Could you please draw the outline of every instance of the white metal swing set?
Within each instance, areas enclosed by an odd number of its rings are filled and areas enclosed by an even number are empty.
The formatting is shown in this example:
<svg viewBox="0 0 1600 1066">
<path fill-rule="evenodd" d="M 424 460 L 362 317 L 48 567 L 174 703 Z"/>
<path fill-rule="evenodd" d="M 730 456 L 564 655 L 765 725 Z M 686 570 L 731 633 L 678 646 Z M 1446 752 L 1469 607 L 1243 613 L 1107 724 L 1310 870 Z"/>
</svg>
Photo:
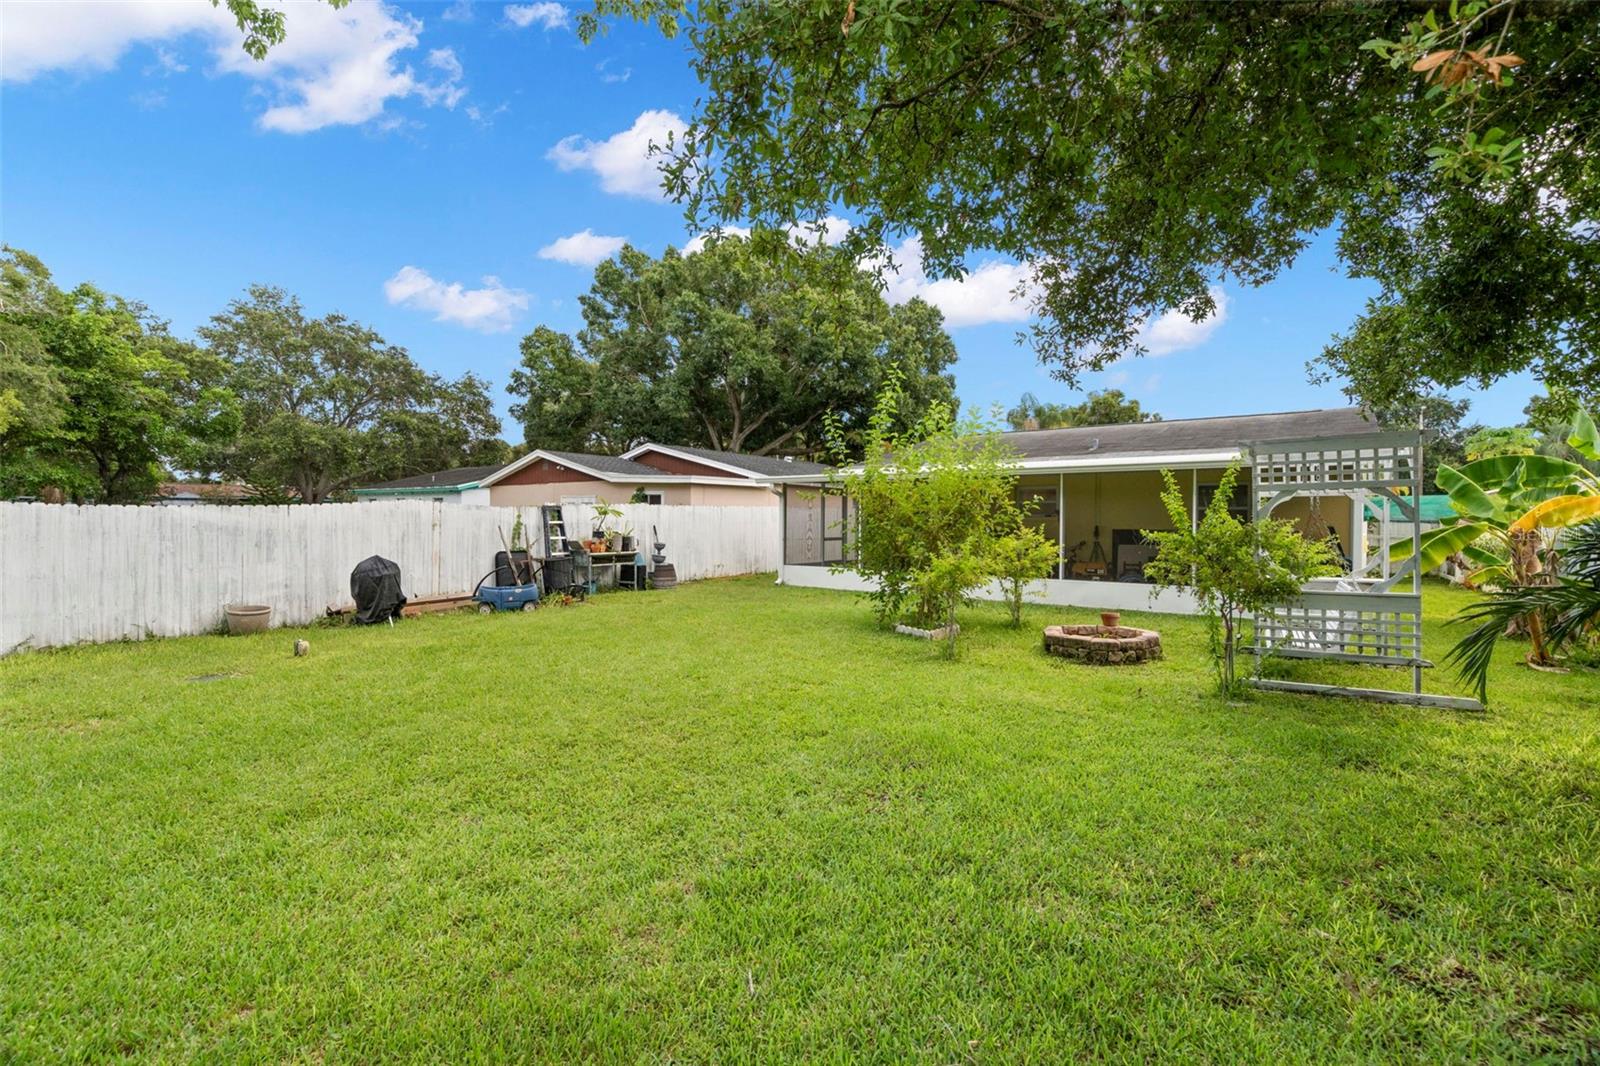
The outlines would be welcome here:
<svg viewBox="0 0 1600 1066">
<path fill-rule="evenodd" d="M 1387 529 L 1377 557 L 1364 562 L 1345 580 L 1309 583 L 1298 598 L 1254 615 L 1255 669 L 1248 683 L 1258 688 L 1469 710 L 1483 710 L 1476 699 L 1423 692 L 1422 670 L 1431 664 L 1422 655 L 1422 593 L 1420 500 L 1423 494 L 1421 433 L 1397 431 L 1358 437 L 1247 444 L 1246 451 L 1251 465 L 1254 521 L 1266 520 L 1278 506 L 1295 497 L 1368 492 L 1383 498 L 1410 524 L 1410 557 L 1391 569 Z M 1267 655 L 1410 668 L 1413 678 L 1410 692 L 1273 679 L 1260 676 Z M 1396 590 L 1408 578 L 1410 591 Z"/>
</svg>

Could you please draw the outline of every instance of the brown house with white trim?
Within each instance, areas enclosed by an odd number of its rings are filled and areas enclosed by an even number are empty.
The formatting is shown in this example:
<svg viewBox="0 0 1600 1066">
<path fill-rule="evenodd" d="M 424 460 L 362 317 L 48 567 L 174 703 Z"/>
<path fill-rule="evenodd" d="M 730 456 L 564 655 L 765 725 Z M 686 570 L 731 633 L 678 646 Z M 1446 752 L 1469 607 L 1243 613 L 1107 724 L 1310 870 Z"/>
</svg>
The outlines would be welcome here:
<svg viewBox="0 0 1600 1066">
<path fill-rule="evenodd" d="M 776 506 L 779 499 L 769 479 L 788 474 L 823 476 L 828 468 L 816 463 L 682 446 L 645 443 L 620 456 L 537 449 L 498 469 L 471 468 L 440 472 L 356 489 L 355 494 L 364 499 L 427 496 L 444 501 L 497 506 L 527 506 L 603 500 L 612 504 L 628 503 L 638 491 L 651 503 L 739 506 Z"/>
</svg>

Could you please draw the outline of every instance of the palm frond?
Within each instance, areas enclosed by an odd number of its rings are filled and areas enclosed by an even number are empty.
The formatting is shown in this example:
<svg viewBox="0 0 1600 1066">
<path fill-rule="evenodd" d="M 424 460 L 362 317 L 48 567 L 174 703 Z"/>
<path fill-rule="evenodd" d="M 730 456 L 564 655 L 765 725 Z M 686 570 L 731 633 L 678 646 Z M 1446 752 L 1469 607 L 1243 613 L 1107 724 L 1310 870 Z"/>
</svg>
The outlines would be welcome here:
<svg viewBox="0 0 1600 1066">
<path fill-rule="evenodd" d="M 1600 582 L 1569 576 L 1554 585 L 1520 586 L 1495 593 L 1461 611 L 1449 624 L 1474 626 L 1446 655 L 1445 662 L 1455 667 L 1458 678 L 1474 689 L 1481 702 L 1487 703 L 1487 679 L 1494 649 L 1501 635 L 1513 620 L 1538 611 L 1545 618 L 1548 646 L 1553 650 L 1576 638 L 1590 626 L 1600 620 Z"/>
<path fill-rule="evenodd" d="M 1594 520 L 1569 528 L 1560 541 L 1564 573 L 1575 579 L 1600 582 L 1600 520 Z"/>
</svg>

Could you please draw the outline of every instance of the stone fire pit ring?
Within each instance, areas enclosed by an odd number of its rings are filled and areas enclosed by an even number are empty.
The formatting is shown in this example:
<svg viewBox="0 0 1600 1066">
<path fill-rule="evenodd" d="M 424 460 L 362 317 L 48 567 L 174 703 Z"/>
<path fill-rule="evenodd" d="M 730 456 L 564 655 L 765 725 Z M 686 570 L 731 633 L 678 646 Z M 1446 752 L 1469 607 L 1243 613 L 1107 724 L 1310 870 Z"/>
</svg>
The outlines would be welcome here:
<svg viewBox="0 0 1600 1066">
<path fill-rule="evenodd" d="M 1124 626 L 1109 627 L 1093 624 L 1047 626 L 1043 634 L 1043 645 L 1046 652 L 1072 661 L 1095 665 L 1131 665 L 1163 658 L 1159 632 Z"/>
</svg>

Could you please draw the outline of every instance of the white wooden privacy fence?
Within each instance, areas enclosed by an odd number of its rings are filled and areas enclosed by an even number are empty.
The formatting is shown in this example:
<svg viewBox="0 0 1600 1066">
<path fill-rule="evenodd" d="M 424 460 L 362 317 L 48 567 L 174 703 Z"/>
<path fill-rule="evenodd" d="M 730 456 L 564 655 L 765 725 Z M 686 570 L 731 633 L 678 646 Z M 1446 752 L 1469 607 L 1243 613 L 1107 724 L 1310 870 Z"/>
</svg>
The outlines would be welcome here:
<svg viewBox="0 0 1600 1066">
<path fill-rule="evenodd" d="M 468 507 L 419 500 L 308 506 L 90 506 L 0 503 L 0 655 L 24 648 L 211 632 L 224 621 L 224 605 L 239 602 L 271 605 L 274 624 L 301 624 L 321 616 L 329 606 L 350 604 L 349 572 L 361 559 L 379 554 L 400 564 L 404 592 L 410 597 L 469 593 L 491 565 L 519 510 L 535 544 L 541 527 L 539 508 Z M 654 526 L 680 581 L 777 570 L 779 551 L 778 507 L 655 506 L 626 504 L 621 524 L 647 541 Z M 586 532 L 593 508 L 566 505 L 567 529 Z"/>
</svg>

